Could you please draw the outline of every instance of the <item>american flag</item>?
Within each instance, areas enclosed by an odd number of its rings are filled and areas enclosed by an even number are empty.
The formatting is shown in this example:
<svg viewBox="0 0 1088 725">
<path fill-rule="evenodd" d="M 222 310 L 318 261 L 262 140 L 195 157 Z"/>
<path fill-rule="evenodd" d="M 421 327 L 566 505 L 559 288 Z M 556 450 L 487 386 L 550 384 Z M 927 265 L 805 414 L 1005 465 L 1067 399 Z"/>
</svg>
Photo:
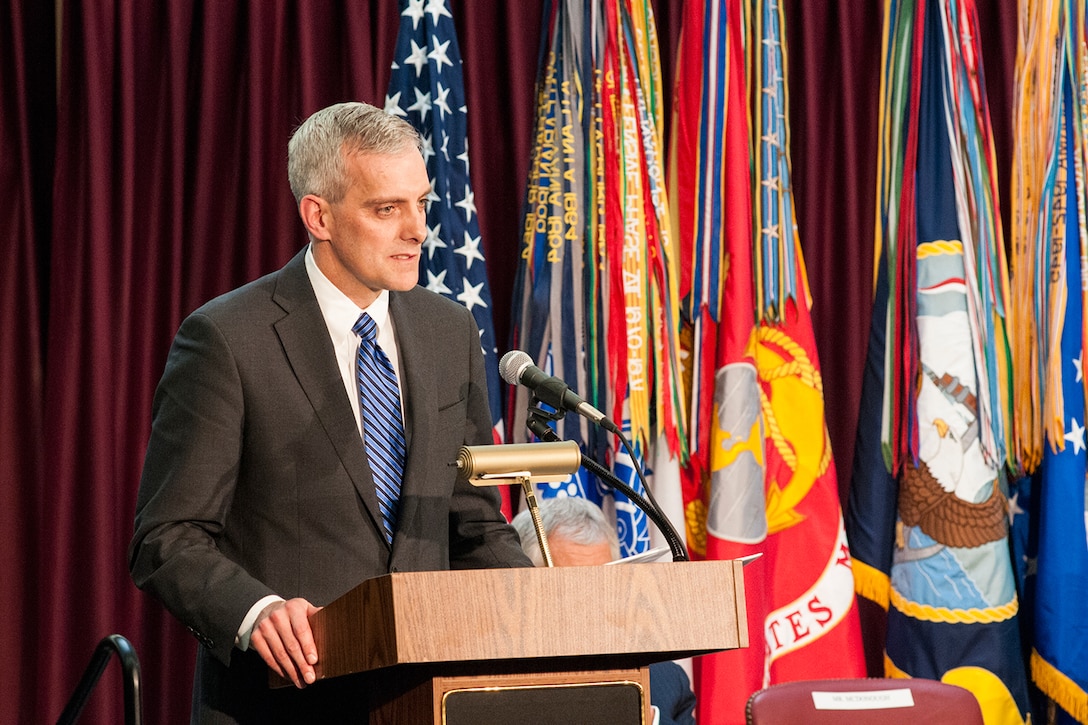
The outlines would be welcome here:
<svg viewBox="0 0 1088 725">
<path fill-rule="evenodd" d="M 498 441 L 502 439 L 502 400 L 490 296 L 474 196 L 470 182 L 466 108 L 461 59 L 453 19 L 446 0 L 401 0 L 400 27 L 384 109 L 388 113 L 405 118 L 419 130 L 424 140 L 424 153 L 432 186 L 427 235 L 420 274 L 420 285 L 462 303 L 472 312 L 479 327 L 488 380 L 492 416 Z"/>
</svg>

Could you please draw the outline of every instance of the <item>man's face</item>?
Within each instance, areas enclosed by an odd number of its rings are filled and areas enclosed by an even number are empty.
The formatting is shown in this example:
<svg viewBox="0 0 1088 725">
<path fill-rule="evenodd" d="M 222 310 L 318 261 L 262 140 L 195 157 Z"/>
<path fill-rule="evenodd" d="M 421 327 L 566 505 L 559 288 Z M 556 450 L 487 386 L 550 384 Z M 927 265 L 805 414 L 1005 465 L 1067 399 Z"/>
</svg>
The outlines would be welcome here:
<svg viewBox="0 0 1088 725">
<path fill-rule="evenodd" d="M 593 544 L 583 544 L 574 542 L 562 536 L 554 535 L 548 537 L 548 543 L 554 566 L 588 566 L 605 564 L 612 560 L 612 555 L 608 542 L 604 541 Z"/>
<path fill-rule="evenodd" d="M 367 307 L 382 290 L 406 291 L 416 285 L 419 277 L 420 247 L 426 236 L 426 198 L 431 190 L 424 161 L 417 149 L 410 148 L 400 153 L 389 155 L 351 153 L 345 156 L 347 189 L 342 199 L 334 203 L 323 202 L 326 239 L 318 239 L 314 247 L 315 260 L 323 273 L 342 291 L 362 308 Z"/>
</svg>

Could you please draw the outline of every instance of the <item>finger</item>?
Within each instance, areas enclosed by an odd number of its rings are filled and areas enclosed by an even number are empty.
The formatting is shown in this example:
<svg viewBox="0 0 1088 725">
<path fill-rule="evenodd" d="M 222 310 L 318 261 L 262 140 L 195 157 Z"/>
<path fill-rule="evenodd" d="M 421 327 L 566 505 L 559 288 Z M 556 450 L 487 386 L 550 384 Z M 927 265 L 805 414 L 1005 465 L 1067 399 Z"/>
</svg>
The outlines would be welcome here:
<svg viewBox="0 0 1088 725">
<path fill-rule="evenodd" d="M 250 644 L 250 648 L 256 651 L 268 667 L 271 670 L 281 677 L 287 680 L 288 676 L 280 665 L 276 660 L 265 638 L 258 629 L 254 629 L 251 635 Z"/>
<path fill-rule="evenodd" d="M 308 606 L 306 610 L 296 610 L 291 613 L 292 627 L 296 638 L 299 643 L 305 663 L 310 666 L 317 664 L 318 658 L 317 650 L 309 620 L 309 615 L 316 611 L 316 607 Z M 304 672 L 313 671 L 312 667 L 307 667 Z"/>
<path fill-rule="evenodd" d="M 312 605 L 302 599 L 297 599 L 289 602 L 286 611 L 287 626 L 290 631 L 283 634 L 284 644 L 301 676 L 308 685 L 316 681 L 316 673 L 313 666 L 317 661 L 317 652 L 308 618 L 309 610 L 313 609 Z"/>
<path fill-rule="evenodd" d="M 268 656 L 264 658 L 267 664 L 282 676 L 288 679 L 298 688 L 304 687 L 294 660 L 288 650 L 290 646 L 284 642 L 282 633 L 285 628 L 289 631 L 289 627 L 283 627 L 281 623 L 286 618 L 277 616 L 278 612 L 270 616 L 259 624 L 254 631 L 254 636 L 259 635 L 268 650 Z M 293 645 L 297 647 L 297 641 Z"/>
<path fill-rule="evenodd" d="M 306 613 L 312 606 L 302 598 L 288 601 L 285 606 L 273 612 L 271 616 L 286 654 L 287 662 L 280 660 L 284 667 L 290 669 L 308 685 L 316 681 L 316 674 L 312 665 L 316 662 L 316 649 L 313 644 L 313 639 Z M 304 647 L 304 642 L 309 644 L 309 652 Z M 311 653 L 315 662 L 309 661 Z"/>
</svg>

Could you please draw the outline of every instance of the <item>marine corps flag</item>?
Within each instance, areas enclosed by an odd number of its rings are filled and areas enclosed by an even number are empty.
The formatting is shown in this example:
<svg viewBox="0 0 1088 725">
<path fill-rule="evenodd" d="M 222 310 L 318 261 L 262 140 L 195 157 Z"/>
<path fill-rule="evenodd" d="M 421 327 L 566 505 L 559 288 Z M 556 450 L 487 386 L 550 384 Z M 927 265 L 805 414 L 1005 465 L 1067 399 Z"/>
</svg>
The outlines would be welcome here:
<svg viewBox="0 0 1088 725">
<path fill-rule="evenodd" d="M 967 688 L 979 699 L 987 722 L 1022 722 L 1027 716 L 1027 695 L 1017 616 L 1020 605 L 1009 553 L 1005 465 L 1010 443 L 1010 360 L 1005 328 L 1009 283 L 997 202 L 994 154 L 977 44 L 978 21 L 972 0 L 920 0 L 886 3 L 879 171 L 876 297 L 870 353 L 884 361 L 881 369 L 870 358 L 863 398 L 848 520 L 848 536 L 859 563 L 855 572 L 859 593 L 886 608 L 885 676 L 937 679 Z M 882 428 L 881 455 L 876 455 L 872 430 Z"/>
<path fill-rule="evenodd" d="M 689 544 L 696 556 L 724 560 L 756 552 L 763 555 L 745 568 L 745 591 L 749 629 L 749 648 L 696 658 L 694 667 L 699 722 L 745 723 L 745 702 L 753 692 L 769 684 L 804 679 L 863 676 L 865 670 L 855 601 L 852 568 L 838 498 L 836 475 L 824 415 L 822 382 L 809 311 L 810 303 L 792 204 L 786 116 L 785 53 L 782 8 L 773 0 L 752 3 L 750 16 L 741 0 L 686 4 L 678 62 L 672 172 L 680 242 L 689 271 L 684 275 L 685 307 L 692 331 L 692 409 L 699 412 L 686 497 Z M 745 68 L 745 38 L 752 38 L 753 68 Z M 710 412 L 698 405 L 708 397 L 714 402 Z"/>
</svg>

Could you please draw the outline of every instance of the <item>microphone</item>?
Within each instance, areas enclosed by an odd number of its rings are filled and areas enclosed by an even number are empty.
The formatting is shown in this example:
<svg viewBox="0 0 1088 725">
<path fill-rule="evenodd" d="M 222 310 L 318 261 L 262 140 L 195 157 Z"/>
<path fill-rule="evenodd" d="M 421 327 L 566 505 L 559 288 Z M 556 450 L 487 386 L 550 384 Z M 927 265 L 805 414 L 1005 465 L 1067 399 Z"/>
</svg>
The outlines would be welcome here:
<svg viewBox="0 0 1088 725">
<path fill-rule="evenodd" d="M 572 391 L 567 384 L 557 377 L 548 375 L 542 370 L 534 365 L 531 357 L 525 352 L 518 350 L 511 350 L 502 357 L 499 363 L 500 376 L 510 385 L 523 385 L 533 391 L 536 398 L 558 410 L 574 412 L 616 434 L 621 434 L 619 428 L 601 412 Z"/>
<path fill-rule="evenodd" d="M 507 483 L 510 479 L 524 477 L 537 481 L 563 480 L 580 468 L 582 455 L 578 444 L 572 441 L 518 444 L 462 446 L 455 462 L 458 478 L 477 486 Z"/>
</svg>

